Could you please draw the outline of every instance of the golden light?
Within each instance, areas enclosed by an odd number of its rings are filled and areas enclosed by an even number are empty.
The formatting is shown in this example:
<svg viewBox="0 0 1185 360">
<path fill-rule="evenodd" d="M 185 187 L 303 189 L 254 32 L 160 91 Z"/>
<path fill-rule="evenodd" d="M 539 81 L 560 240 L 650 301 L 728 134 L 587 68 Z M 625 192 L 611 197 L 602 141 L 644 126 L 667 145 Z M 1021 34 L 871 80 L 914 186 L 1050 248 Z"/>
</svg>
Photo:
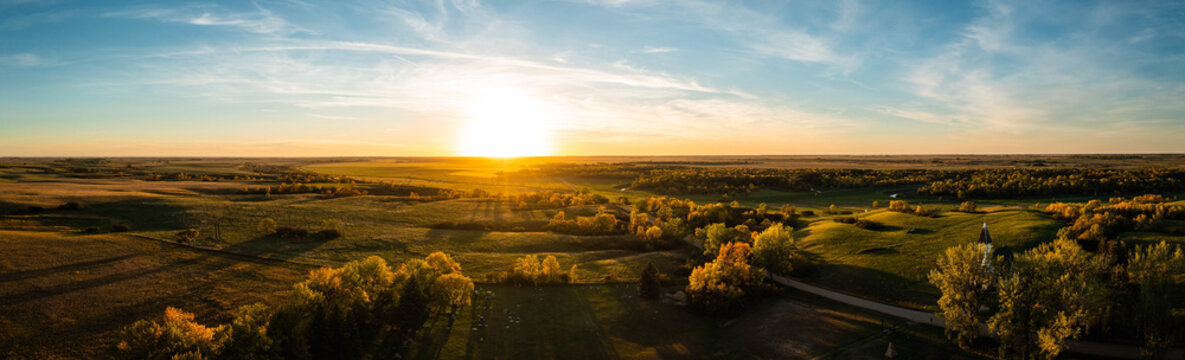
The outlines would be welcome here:
<svg viewBox="0 0 1185 360">
<path fill-rule="evenodd" d="M 478 97 L 466 108 L 467 123 L 462 131 L 459 141 L 459 152 L 466 156 L 497 157 L 501 158 L 550 155 L 551 143 L 547 106 L 538 100 L 509 91 L 497 91 Z"/>
</svg>

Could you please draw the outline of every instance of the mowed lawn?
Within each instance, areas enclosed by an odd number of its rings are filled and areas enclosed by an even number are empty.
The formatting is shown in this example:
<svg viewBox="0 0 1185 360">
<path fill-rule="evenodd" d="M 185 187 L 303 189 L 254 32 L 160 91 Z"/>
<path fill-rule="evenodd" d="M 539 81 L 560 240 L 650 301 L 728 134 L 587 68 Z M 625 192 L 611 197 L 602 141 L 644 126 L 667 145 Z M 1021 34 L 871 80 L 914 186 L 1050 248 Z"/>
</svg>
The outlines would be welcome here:
<svg viewBox="0 0 1185 360">
<path fill-rule="evenodd" d="M 0 338 L 0 358 L 30 359 L 77 358 L 103 358 L 116 341 L 119 329 L 139 319 L 160 317 L 168 305 L 194 312 L 199 323 L 228 322 L 230 311 L 239 306 L 259 302 L 272 304 L 290 292 L 292 284 L 305 276 L 311 268 L 196 250 L 118 234 L 90 235 L 45 231 L 0 231 L 0 289 Z"/>
<path fill-rule="evenodd" d="M 986 219 L 995 248 L 1007 247 L 1021 251 L 1053 239 L 1063 223 L 1035 210 L 998 208 L 994 211 L 983 213 L 942 212 L 936 217 L 925 217 L 879 209 L 854 215 L 858 218 L 872 220 L 885 224 L 884 230 L 865 230 L 854 225 L 835 222 L 832 217 L 808 218 L 806 225 L 796 231 L 797 244 L 820 263 L 817 273 L 806 280 L 831 288 L 869 298 L 920 308 L 931 308 L 938 297 L 938 292 L 927 280 L 927 273 L 935 267 L 936 260 L 946 248 L 977 241 L 983 223 Z"/>
</svg>

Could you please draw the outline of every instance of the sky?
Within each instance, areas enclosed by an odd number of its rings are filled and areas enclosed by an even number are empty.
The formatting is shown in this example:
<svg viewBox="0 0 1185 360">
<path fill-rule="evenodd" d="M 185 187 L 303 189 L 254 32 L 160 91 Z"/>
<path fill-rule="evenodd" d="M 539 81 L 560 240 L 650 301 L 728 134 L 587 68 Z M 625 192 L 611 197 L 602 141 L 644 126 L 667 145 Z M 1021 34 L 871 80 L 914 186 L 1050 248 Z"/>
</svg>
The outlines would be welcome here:
<svg viewBox="0 0 1185 360">
<path fill-rule="evenodd" d="M 269 1 L 181 2 L 0 0 L 0 156 L 367 156 L 558 155 L 1145 153 L 1185 152 L 1185 1 L 779 1 L 759 2 L 624 0 L 552 1 Z"/>
</svg>

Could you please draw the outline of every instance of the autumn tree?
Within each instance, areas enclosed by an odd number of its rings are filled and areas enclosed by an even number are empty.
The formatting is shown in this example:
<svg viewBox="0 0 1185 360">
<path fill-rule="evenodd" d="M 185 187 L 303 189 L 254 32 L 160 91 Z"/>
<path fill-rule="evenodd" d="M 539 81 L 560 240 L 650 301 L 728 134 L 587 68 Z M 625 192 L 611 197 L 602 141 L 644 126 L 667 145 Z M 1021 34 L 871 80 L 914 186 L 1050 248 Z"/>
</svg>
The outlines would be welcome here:
<svg viewBox="0 0 1185 360">
<path fill-rule="evenodd" d="M 212 357 L 220 353 L 231 332 L 227 326 L 208 327 L 195 322 L 193 314 L 173 307 L 168 307 L 161 322 L 141 320 L 123 329 L 120 337 L 121 341 L 115 346 L 121 358 L 155 360 L 170 360 L 179 355 L 194 354 Z"/>
<path fill-rule="evenodd" d="M 694 269 L 689 277 L 689 283 L 685 289 L 690 305 L 710 313 L 727 313 L 739 309 L 747 292 L 760 285 L 764 277 L 764 273 L 761 269 L 750 266 L 751 249 L 748 244 L 740 242 L 732 242 L 722 246 L 716 259 Z"/>
<path fill-rule="evenodd" d="M 1054 358 L 1065 349 L 1067 341 L 1077 338 L 1089 327 L 1099 322 L 1109 310 L 1107 278 L 1108 264 L 1105 258 L 1087 253 L 1072 240 L 1059 239 L 1016 256 L 1008 273 L 1002 274 L 998 287 L 999 311 L 988 320 L 988 327 L 999 336 L 1001 358 Z"/>
<path fill-rule="evenodd" d="M 719 249 L 724 245 L 731 242 L 751 242 L 749 227 L 744 225 L 740 225 L 731 228 L 723 223 L 715 223 L 701 229 L 697 229 L 696 234 L 703 240 L 704 248 L 704 255 L 713 256 L 717 255 Z"/>
<path fill-rule="evenodd" d="M 980 307 L 985 301 L 989 291 L 989 287 L 995 280 L 994 274 L 989 267 L 985 253 L 987 249 L 986 244 L 976 243 L 969 243 L 946 249 L 937 261 L 937 268 L 929 272 L 929 280 L 942 294 L 938 302 L 940 310 L 937 315 L 945 321 L 947 334 L 961 346 L 968 346 L 978 334 L 978 315 Z"/>
<path fill-rule="evenodd" d="M 972 201 L 964 201 L 966 202 L 962 202 L 959 208 L 959 211 L 962 212 L 968 213 L 972 213 L 976 212 L 976 203 Z"/>
</svg>

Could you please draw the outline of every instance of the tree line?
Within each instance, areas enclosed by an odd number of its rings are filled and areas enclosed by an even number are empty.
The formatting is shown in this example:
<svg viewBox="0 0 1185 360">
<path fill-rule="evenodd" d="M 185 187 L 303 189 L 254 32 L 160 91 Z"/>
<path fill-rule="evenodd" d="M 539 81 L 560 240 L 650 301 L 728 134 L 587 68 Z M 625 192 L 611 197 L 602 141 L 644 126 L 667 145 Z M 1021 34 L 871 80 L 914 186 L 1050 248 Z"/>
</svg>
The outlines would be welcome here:
<svg viewBox="0 0 1185 360">
<path fill-rule="evenodd" d="M 978 335 L 979 313 L 986 305 L 995 305 L 985 324 L 999 339 L 998 352 L 1001 359 L 1053 358 L 1065 350 L 1069 341 L 1091 332 L 1128 332 L 1140 339 L 1142 354 L 1150 359 L 1160 356 L 1178 337 L 1180 316 L 1173 314 L 1171 299 L 1181 290 L 1174 279 L 1185 273 L 1185 256 L 1180 248 L 1163 243 L 1138 247 L 1128 259 L 1118 259 L 1106 253 L 1092 253 L 1083 249 L 1072 239 L 1063 237 L 1012 257 L 990 255 L 985 244 L 972 243 L 950 248 L 937 260 L 938 267 L 929 274 L 930 281 L 941 291 L 938 314 L 948 325 L 947 335 L 961 346 L 969 346 Z"/>
<path fill-rule="evenodd" d="M 436 252 L 423 259 L 410 260 L 394 268 L 378 256 L 348 263 L 338 268 L 323 268 L 312 271 L 304 281 L 295 284 L 292 296 L 275 307 L 257 304 L 240 307 L 234 313 L 230 323 L 211 326 L 195 323 L 193 315 L 176 308 L 168 308 L 163 319 L 138 321 L 122 330 L 115 352 L 119 358 L 164 360 L 189 359 L 347 359 L 396 357 L 432 316 L 455 312 L 458 308 L 469 304 L 474 289 L 473 282 L 461 273 L 461 266 L 444 253 Z"/>
</svg>

